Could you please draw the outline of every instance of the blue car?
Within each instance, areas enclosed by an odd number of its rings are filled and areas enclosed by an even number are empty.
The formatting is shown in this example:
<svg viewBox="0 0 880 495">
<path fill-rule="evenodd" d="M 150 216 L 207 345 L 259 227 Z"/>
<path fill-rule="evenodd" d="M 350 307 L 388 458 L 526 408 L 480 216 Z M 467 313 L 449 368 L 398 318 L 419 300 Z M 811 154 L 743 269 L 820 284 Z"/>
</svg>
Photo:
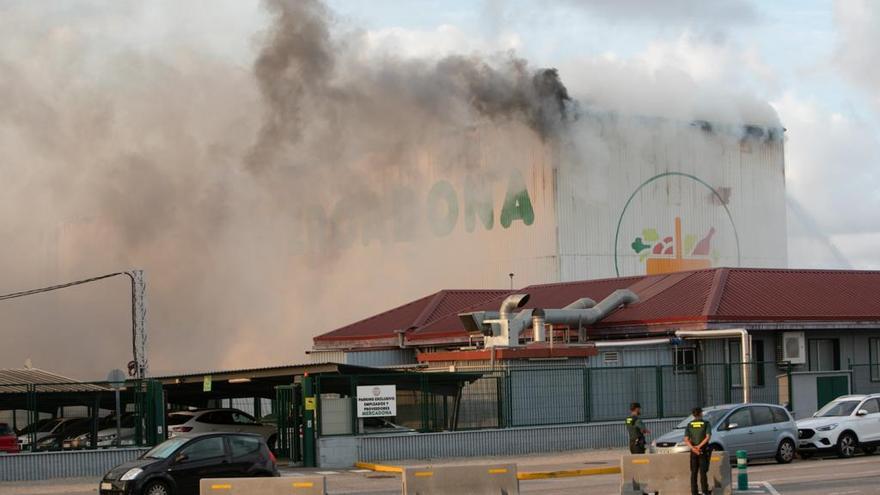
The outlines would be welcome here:
<svg viewBox="0 0 880 495">
<path fill-rule="evenodd" d="M 795 458 L 798 433 L 796 424 L 790 413 L 784 407 L 772 404 L 749 403 L 751 404 L 734 404 L 708 407 L 703 410 L 703 418 L 709 421 L 712 426 L 710 445 L 714 451 L 728 451 L 732 458 L 737 450 L 746 450 L 749 459 L 773 458 L 780 463 L 789 463 Z M 654 440 L 650 445 L 649 453 L 675 453 L 690 452 L 684 441 L 685 428 L 694 417 L 689 417 L 680 423 L 670 432 Z"/>
</svg>

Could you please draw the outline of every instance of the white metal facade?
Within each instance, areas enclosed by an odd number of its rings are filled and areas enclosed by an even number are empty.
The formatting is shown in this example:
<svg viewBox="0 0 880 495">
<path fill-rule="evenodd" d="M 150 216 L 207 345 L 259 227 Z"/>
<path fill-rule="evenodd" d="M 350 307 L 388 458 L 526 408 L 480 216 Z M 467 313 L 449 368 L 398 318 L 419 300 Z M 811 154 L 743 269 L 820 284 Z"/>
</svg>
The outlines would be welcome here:
<svg viewBox="0 0 880 495">
<path fill-rule="evenodd" d="M 514 123 L 485 125 L 433 140 L 418 157 L 409 173 L 383 171 L 373 188 L 391 215 L 373 221 L 352 202 L 352 215 L 359 215 L 364 242 L 353 242 L 347 249 L 355 267 L 369 266 L 383 270 L 400 290 L 394 302 L 409 300 L 414 292 L 450 288 L 506 288 L 510 282 L 508 273 L 515 273 L 514 286 L 650 273 L 654 271 L 720 266 L 787 267 L 783 140 L 781 129 L 747 128 L 658 120 L 587 116 L 576 123 L 569 139 L 543 141 L 527 127 Z M 328 218 L 334 218 L 335 207 L 329 207 Z"/>
</svg>

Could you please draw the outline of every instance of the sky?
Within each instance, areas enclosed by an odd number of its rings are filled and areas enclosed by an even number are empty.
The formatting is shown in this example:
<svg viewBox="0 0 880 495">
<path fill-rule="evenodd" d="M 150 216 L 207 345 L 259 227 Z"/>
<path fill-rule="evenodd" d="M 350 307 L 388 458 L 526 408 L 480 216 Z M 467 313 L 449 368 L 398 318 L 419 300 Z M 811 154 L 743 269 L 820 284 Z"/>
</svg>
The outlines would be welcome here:
<svg viewBox="0 0 880 495">
<path fill-rule="evenodd" d="M 640 67 L 652 74 L 670 70 L 680 71 L 699 83 L 723 86 L 728 90 L 748 92 L 772 104 L 786 129 L 786 186 L 793 204 L 790 222 L 790 266 L 799 267 L 880 269 L 880 252 L 874 247 L 880 240 L 880 167 L 880 65 L 880 2 L 853 0 L 786 0 L 770 2 L 743 0 L 560 0 L 412 1 L 378 0 L 363 2 L 332 0 L 330 4 L 342 21 L 362 26 L 379 49 L 418 56 L 513 50 L 537 65 L 559 67 L 563 80 L 578 93 L 589 95 L 590 88 L 577 83 L 579 69 L 596 63 Z"/>
<path fill-rule="evenodd" d="M 241 164 L 272 123 L 280 123 L 281 135 L 305 136 L 295 149 L 282 139 L 277 148 L 303 162 L 347 163 L 336 156 L 360 156 L 358 146 L 393 154 L 423 126 L 460 117 L 440 73 L 423 70 L 446 55 L 478 55 L 467 60 L 509 60 L 508 54 L 528 60 L 529 68 L 556 68 L 572 96 L 580 102 L 601 101 L 648 115 L 714 115 L 737 120 L 766 117 L 764 105 L 738 106 L 743 102 L 768 102 L 785 128 L 785 170 L 788 199 L 789 263 L 790 267 L 880 269 L 880 90 L 880 1 L 866 0 L 506 0 L 329 0 L 332 43 L 319 43 L 314 73 L 301 70 L 302 53 L 273 68 L 273 54 L 298 51 L 302 38 L 273 38 L 274 10 L 261 0 L 81 0 L 65 2 L 0 1 L 0 294 L 135 267 L 147 269 L 149 324 L 157 348 L 203 349 L 189 360 L 165 358 L 164 370 L 192 369 L 290 360 L 290 349 L 308 348 L 311 336 L 437 289 L 420 285 L 419 274 L 382 272 L 395 295 L 375 288 L 374 259 L 319 260 L 306 266 L 278 264 L 299 241 L 277 209 L 293 211 L 303 196 L 322 200 L 323 187 L 308 187 L 309 180 L 272 180 Z M 6 345 L 0 347 L 0 363 L 33 357 L 62 371 L 81 362 L 70 349 L 87 342 L 102 355 L 127 355 L 128 311 L 125 279 L 58 295 L 27 298 L 0 307 Z M 344 67 L 334 88 L 325 85 L 327 59 Z M 335 168 L 311 167 L 312 181 L 339 176 Z M 335 194 L 357 191 L 357 174 L 347 176 Z M 252 337 L 256 331 L 278 337 L 271 350 Z M 437 107 L 415 104 L 438 89 Z M 357 304 L 337 305 L 362 287 Z M 110 360 L 96 360 L 90 373 L 107 369 Z M 336 125 L 350 145 L 337 148 Z M 303 0 L 277 0 L 295 11 Z M 314 27 L 310 41 L 322 39 L 322 26 Z M 237 353 L 225 353 L 228 341 L 238 343 Z M 370 157 L 396 164 L 401 158 Z M 412 247 L 413 260 L 425 254 Z M 335 321 L 317 321 L 326 312 Z"/>
</svg>

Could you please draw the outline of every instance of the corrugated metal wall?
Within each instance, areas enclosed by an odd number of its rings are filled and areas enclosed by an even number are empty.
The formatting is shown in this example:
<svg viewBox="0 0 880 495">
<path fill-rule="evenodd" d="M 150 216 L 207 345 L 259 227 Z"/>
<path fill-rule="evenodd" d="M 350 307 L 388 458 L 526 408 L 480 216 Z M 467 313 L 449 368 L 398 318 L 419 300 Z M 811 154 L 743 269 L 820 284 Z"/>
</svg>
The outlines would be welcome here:
<svg viewBox="0 0 880 495">
<path fill-rule="evenodd" d="M 787 267 L 787 251 L 783 143 L 781 139 L 742 138 L 737 129 L 707 131 L 687 123 L 664 121 L 645 121 L 596 117 L 582 123 L 583 143 L 581 156 L 572 163 L 563 164 L 559 170 L 557 205 L 559 231 L 560 274 L 562 281 L 609 277 L 620 276 L 646 274 L 648 260 L 655 256 L 652 249 L 661 242 L 663 252 L 675 243 L 662 243 L 665 238 L 675 236 L 675 217 L 681 218 L 684 258 L 701 258 L 712 266 Z M 707 256 L 691 256 L 696 244 L 714 229 Z M 712 193 L 713 188 L 726 198 L 730 217 L 719 199 Z M 615 252 L 615 239 L 619 223 L 620 230 Z M 734 229 L 739 237 L 739 254 Z"/>
<path fill-rule="evenodd" d="M 67 452 L 27 453 L 11 455 L 0 455 L 0 481 L 26 481 L 73 477 L 101 476 L 118 464 L 135 459 L 150 449 L 133 448 L 131 449 L 111 449 Z"/>
<path fill-rule="evenodd" d="M 504 429 L 410 435 L 378 436 L 368 436 L 358 437 L 358 458 L 365 461 L 383 461 L 401 459 L 434 459 L 452 457 L 466 457 L 512 455 L 601 448 L 619 448 L 627 445 L 627 435 L 622 421 L 608 423 Z M 682 418 L 645 421 L 656 437 L 671 430 Z"/>
</svg>

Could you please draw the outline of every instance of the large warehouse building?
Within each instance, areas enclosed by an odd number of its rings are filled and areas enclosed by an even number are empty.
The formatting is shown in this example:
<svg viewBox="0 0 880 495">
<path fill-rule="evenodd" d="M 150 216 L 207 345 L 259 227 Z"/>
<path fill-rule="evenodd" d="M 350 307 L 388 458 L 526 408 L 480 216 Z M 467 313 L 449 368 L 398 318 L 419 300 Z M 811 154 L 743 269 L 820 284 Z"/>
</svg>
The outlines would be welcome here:
<svg viewBox="0 0 880 495">
<path fill-rule="evenodd" d="M 380 172 L 364 196 L 343 196 L 314 217 L 322 220 L 308 224 L 306 245 L 316 252 L 324 252 L 330 244 L 341 248 L 362 266 L 384 270 L 403 294 L 426 287 L 508 287 L 512 273 L 518 285 L 661 273 L 720 266 L 787 267 L 783 129 L 586 114 L 564 135 L 546 138 L 517 123 L 482 125 L 431 141 L 406 173 Z M 375 215 L 376 207 L 386 214 Z"/>
</svg>

